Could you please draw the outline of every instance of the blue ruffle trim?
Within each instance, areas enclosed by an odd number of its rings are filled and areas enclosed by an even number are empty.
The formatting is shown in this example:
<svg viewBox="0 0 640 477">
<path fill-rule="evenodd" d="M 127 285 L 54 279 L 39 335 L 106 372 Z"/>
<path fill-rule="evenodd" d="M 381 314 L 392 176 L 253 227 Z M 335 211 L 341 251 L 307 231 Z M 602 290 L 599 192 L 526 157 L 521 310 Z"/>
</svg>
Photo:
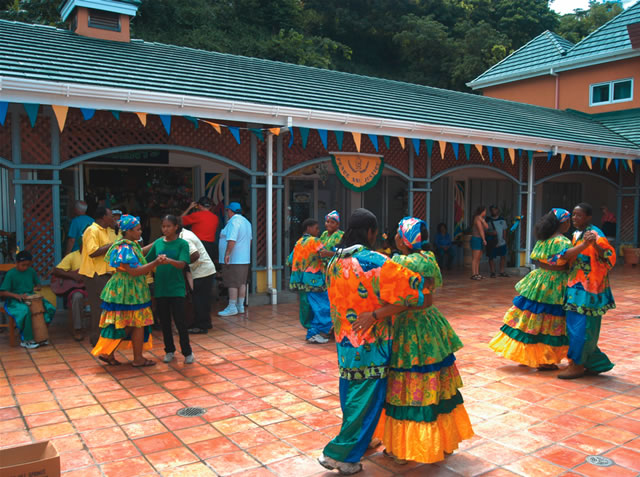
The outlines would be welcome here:
<svg viewBox="0 0 640 477">
<path fill-rule="evenodd" d="M 456 359 L 454 354 L 450 354 L 443 360 L 437 363 L 432 364 L 428 365 L 418 366 L 413 366 L 409 369 L 403 368 L 390 368 L 391 371 L 404 372 L 427 373 L 439 371 L 443 368 L 449 367 L 453 365 Z"/>
<path fill-rule="evenodd" d="M 106 311 L 133 311 L 143 309 L 151 306 L 151 301 L 145 303 L 139 304 L 127 304 L 111 303 L 102 301 L 101 308 Z"/>
<path fill-rule="evenodd" d="M 290 279 L 290 285 L 300 284 L 305 285 L 311 287 L 325 287 L 325 278 L 323 272 L 314 273 L 298 271 L 292 271 Z"/>
<path fill-rule="evenodd" d="M 566 296 L 565 305 L 573 305 L 586 308 L 594 309 L 598 309 L 606 307 L 615 303 L 610 287 L 605 288 L 603 292 L 597 294 L 591 293 L 585 290 L 581 283 L 578 283 L 572 287 L 567 288 L 567 292 Z"/>
<path fill-rule="evenodd" d="M 518 294 L 513 300 L 513 305 L 523 311 L 529 311 L 534 314 L 545 314 L 557 316 L 566 316 L 562 305 L 545 304 L 528 299 Z"/>
</svg>

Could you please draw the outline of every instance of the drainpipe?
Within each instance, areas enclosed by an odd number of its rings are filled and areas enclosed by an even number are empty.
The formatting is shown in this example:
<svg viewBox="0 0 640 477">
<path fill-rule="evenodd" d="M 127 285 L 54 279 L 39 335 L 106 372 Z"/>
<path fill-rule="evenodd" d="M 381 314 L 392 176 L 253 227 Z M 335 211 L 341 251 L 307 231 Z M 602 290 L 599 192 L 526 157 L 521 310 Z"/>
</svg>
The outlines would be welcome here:
<svg viewBox="0 0 640 477">
<path fill-rule="evenodd" d="M 550 75 L 555 77 L 555 104 L 554 108 L 559 110 L 559 76 L 558 74 L 554 72 L 553 68 L 551 68 L 549 73 Z"/>
<path fill-rule="evenodd" d="M 535 156 L 531 160 L 528 169 L 527 198 L 526 234 L 526 266 L 530 268 L 532 266 L 530 257 L 532 249 L 533 216 L 534 212 L 534 198 Z"/>
<path fill-rule="evenodd" d="M 266 231 L 266 261 L 267 283 L 267 291 L 271 300 L 271 304 L 277 304 L 277 291 L 273 286 L 273 225 L 272 221 L 273 207 L 272 201 L 273 191 L 273 135 L 267 131 L 266 142 Z"/>
</svg>

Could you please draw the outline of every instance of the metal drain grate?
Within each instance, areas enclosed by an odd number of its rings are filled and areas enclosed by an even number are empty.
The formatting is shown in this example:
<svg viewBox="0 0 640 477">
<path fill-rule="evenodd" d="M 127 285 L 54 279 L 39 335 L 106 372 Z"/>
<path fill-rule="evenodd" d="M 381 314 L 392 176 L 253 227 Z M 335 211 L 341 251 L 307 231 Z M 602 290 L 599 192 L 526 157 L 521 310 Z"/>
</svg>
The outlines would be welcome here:
<svg viewBox="0 0 640 477">
<path fill-rule="evenodd" d="M 606 457 L 593 455 L 591 455 L 586 457 L 585 461 L 596 466 L 603 467 L 608 467 L 613 465 L 616 463 L 611 459 Z"/>
<path fill-rule="evenodd" d="M 177 411 L 177 415 L 181 416 L 182 417 L 195 417 L 200 416 L 206 413 L 206 409 L 199 407 L 187 407 Z"/>
</svg>

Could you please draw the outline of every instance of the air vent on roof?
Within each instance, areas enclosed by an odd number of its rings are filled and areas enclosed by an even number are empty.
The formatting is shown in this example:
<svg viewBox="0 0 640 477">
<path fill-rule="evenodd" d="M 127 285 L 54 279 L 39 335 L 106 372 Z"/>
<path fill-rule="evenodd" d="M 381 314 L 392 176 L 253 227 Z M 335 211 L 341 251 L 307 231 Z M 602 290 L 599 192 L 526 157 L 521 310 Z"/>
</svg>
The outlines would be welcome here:
<svg viewBox="0 0 640 477">
<path fill-rule="evenodd" d="M 636 49 L 640 49 L 640 22 L 627 25 L 627 29 L 632 46 L 632 48 Z"/>
<path fill-rule="evenodd" d="M 89 17 L 88 26 L 90 27 L 103 29 L 115 31 L 120 31 L 120 15 L 117 13 L 89 9 Z"/>
</svg>

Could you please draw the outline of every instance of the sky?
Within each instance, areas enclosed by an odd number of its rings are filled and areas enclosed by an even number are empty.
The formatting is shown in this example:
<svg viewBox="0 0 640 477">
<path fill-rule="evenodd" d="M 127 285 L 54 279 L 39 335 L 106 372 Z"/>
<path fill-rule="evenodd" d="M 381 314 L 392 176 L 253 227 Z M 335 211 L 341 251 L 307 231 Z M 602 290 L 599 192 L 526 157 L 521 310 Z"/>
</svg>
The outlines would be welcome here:
<svg viewBox="0 0 640 477">
<path fill-rule="evenodd" d="M 576 9 L 588 9 L 589 0 L 554 0 L 551 4 L 551 8 L 558 13 L 562 14 L 571 13 Z M 623 7 L 626 8 L 635 3 L 638 0 L 622 0 Z"/>
</svg>

